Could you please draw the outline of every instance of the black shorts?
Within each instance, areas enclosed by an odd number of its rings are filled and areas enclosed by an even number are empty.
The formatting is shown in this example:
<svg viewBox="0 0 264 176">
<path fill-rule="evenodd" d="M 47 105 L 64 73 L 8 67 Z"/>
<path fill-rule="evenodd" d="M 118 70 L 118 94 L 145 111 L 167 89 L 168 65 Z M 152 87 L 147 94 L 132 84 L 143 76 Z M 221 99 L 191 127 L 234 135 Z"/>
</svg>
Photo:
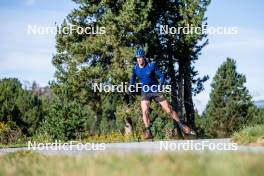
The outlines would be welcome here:
<svg viewBox="0 0 264 176">
<path fill-rule="evenodd" d="M 142 93 L 141 96 L 141 101 L 152 101 L 152 99 L 154 99 L 156 103 L 157 102 L 158 103 L 164 101 L 165 99 L 165 98 L 161 92 L 150 92 L 146 93 Z"/>
</svg>

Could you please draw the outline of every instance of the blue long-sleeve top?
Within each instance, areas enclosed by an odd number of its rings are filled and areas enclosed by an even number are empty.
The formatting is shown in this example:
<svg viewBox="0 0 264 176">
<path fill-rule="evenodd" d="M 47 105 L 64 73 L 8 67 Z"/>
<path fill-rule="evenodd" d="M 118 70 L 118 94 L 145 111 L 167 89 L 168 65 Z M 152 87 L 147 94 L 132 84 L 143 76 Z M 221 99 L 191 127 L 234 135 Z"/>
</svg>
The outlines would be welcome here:
<svg viewBox="0 0 264 176">
<path fill-rule="evenodd" d="M 130 81 L 130 85 L 135 85 L 136 78 L 136 76 L 141 84 L 142 82 L 142 86 L 147 85 L 149 86 L 154 85 L 160 85 L 164 84 L 165 79 L 163 74 L 162 73 L 154 63 L 148 63 L 146 62 L 145 66 L 142 68 L 140 68 L 138 64 L 134 65 L 132 71 L 132 75 Z M 158 83 L 157 77 L 159 78 L 159 82 Z M 143 92 L 144 92 L 143 88 L 142 91 Z"/>
</svg>

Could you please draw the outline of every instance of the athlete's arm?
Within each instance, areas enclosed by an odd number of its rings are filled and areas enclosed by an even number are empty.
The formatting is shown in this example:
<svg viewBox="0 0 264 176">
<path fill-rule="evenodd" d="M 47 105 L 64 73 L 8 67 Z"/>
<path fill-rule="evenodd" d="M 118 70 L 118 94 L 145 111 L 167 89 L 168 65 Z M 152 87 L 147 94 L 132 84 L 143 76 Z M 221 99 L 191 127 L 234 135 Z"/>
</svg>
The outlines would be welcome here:
<svg viewBox="0 0 264 176">
<path fill-rule="evenodd" d="M 132 69 L 132 74 L 130 80 L 130 85 L 135 85 L 136 78 L 135 67 L 135 65 Z"/>
</svg>

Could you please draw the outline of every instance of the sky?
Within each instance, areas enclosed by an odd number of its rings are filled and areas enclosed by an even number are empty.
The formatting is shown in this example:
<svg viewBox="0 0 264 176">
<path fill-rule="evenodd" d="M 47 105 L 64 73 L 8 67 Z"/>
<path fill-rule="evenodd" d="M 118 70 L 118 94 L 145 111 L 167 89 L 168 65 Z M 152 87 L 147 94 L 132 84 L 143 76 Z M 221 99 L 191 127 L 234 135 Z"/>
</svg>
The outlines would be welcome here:
<svg viewBox="0 0 264 176">
<path fill-rule="evenodd" d="M 264 1 L 260 0 L 251 1 L 231 0 L 212 0 L 206 13 L 208 25 L 212 27 L 237 27 L 239 33 L 234 35 L 226 34 L 214 34 L 208 35 L 209 43 L 202 51 L 202 53 L 195 65 L 201 76 L 207 74 L 211 78 L 204 84 L 205 90 L 194 98 L 195 105 L 201 114 L 204 109 L 208 101 L 211 89 L 210 85 L 215 74 L 219 66 L 225 61 L 228 56 L 236 60 L 238 72 L 246 75 L 247 79 L 246 85 L 254 101 L 260 100 L 264 100 L 264 64 L 262 51 L 264 51 L 264 12 L 262 8 L 264 7 Z M 48 82 L 54 79 L 55 69 L 51 63 L 52 57 L 56 52 L 55 47 L 55 34 L 50 34 L 36 35 L 28 33 L 28 25 L 49 26 L 55 27 L 55 24 L 60 24 L 76 5 L 71 0 L 14 0 L 10 1 L 6 0 L 1 0 L 0 6 L 0 79 L 7 77 L 16 77 L 24 84 L 32 83 L 34 80 L 41 86 L 47 86 Z"/>
</svg>

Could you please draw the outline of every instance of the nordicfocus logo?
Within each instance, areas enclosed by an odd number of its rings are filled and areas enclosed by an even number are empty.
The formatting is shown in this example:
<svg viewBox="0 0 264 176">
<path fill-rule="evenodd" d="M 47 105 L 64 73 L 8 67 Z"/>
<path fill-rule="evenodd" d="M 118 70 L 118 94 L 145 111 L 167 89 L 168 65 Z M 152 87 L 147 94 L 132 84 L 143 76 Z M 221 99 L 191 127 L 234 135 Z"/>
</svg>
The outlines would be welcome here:
<svg viewBox="0 0 264 176">
<path fill-rule="evenodd" d="M 97 150 L 101 151 L 106 149 L 106 147 L 105 143 L 82 143 L 74 141 L 67 142 L 65 143 L 61 143 L 60 139 L 59 141 L 55 140 L 55 142 L 51 143 L 37 143 L 35 140 L 33 143 L 30 141 L 28 141 L 28 145 L 27 149 L 30 150 L 57 150 L 55 151 L 61 150 L 65 151 L 78 150 Z"/>
<path fill-rule="evenodd" d="M 216 26 L 211 26 L 203 25 L 200 27 L 189 25 L 183 27 L 181 26 L 175 27 L 167 25 L 161 25 L 160 24 L 159 29 L 160 34 L 195 34 L 199 35 L 203 34 L 218 35 L 237 35 L 239 31 L 239 28 L 235 26 L 220 26 L 214 27 Z"/>
<path fill-rule="evenodd" d="M 228 143 L 222 142 L 224 143 L 218 142 L 214 142 L 207 140 L 199 141 L 199 142 L 191 140 L 187 140 L 189 141 L 177 142 L 161 141 L 160 144 L 160 150 L 171 151 L 189 151 L 187 150 L 202 151 L 206 150 L 213 151 L 233 151 L 238 149 L 238 147 L 236 143 Z"/>
<path fill-rule="evenodd" d="M 46 26 L 32 25 L 28 25 L 27 28 L 27 34 L 32 35 L 54 35 L 58 33 L 60 34 L 69 35 L 76 33 L 80 35 L 89 34 L 89 35 L 94 34 L 104 34 L 106 33 L 106 29 L 105 27 L 95 26 L 89 26 L 83 27 L 76 25 L 71 25 L 62 27 L 56 26 Z"/>
<path fill-rule="evenodd" d="M 95 93 L 96 92 L 140 92 L 141 90 L 144 92 L 164 92 L 168 93 L 171 92 L 171 85 L 144 85 L 141 83 L 137 83 L 134 85 L 128 85 L 128 83 L 127 82 L 116 85 L 105 84 L 101 83 L 94 83 L 93 82 L 92 87 Z"/>
</svg>

